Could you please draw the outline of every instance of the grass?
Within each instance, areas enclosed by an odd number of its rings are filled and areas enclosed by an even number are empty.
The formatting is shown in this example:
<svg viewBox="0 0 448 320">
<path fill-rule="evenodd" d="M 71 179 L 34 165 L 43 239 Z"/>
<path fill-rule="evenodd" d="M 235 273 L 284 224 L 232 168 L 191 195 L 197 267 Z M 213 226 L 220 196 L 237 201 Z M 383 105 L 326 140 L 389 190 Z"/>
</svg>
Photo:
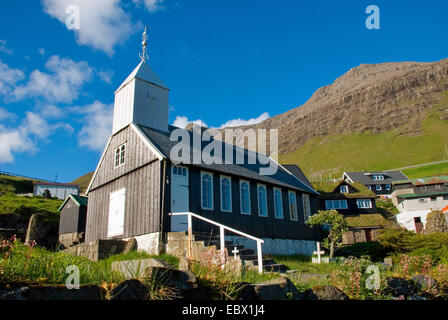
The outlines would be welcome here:
<svg viewBox="0 0 448 320">
<path fill-rule="evenodd" d="M 33 193 L 33 181 L 28 179 L 20 178 L 16 177 L 0 176 L 0 220 L 8 216 L 13 215 L 23 216 L 27 217 L 36 214 L 40 215 L 43 221 L 48 222 L 54 225 L 58 224 L 59 220 L 59 216 L 58 207 L 62 204 L 62 200 L 56 199 L 45 199 L 39 196 L 34 196 L 30 197 L 26 196 L 18 196 L 17 193 Z"/>
<path fill-rule="evenodd" d="M 446 159 L 445 146 L 448 142 L 448 122 L 441 117 L 442 110 L 448 107 L 448 95 L 441 103 L 428 111 L 427 116 L 423 121 L 420 134 L 406 134 L 404 129 L 400 128 L 379 134 L 374 134 L 370 132 L 345 134 L 314 138 L 303 145 L 296 151 L 286 154 L 280 154 L 280 163 L 297 163 L 311 179 L 329 175 L 333 178 L 339 178 L 344 171 L 363 171 L 384 170 L 444 160 Z M 433 166 L 404 170 L 411 177 L 416 177 L 440 174 L 448 172 L 448 164 L 442 164 Z"/>
<path fill-rule="evenodd" d="M 15 243 L 2 249 L 0 261 L 0 283 L 27 282 L 46 284 L 65 284 L 68 274 L 65 272 L 67 267 L 73 265 L 78 267 L 80 272 L 80 284 L 97 284 L 118 282 L 124 280 L 122 275 L 116 272 L 112 272 L 103 261 L 93 262 L 85 258 L 62 253 L 63 252 L 52 252 L 40 247 L 30 248 L 16 241 Z"/>
<path fill-rule="evenodd" d="M 94 173 L 95 172 L 90 172 L 80 177 L 71 182 L 78 185 L 79 185 L 82 192 L 84 192 L 87 188 Z"/>
<path fill-rule="evenodd" d="M 137 260 L 144 259 L 153 258 L 162 260 L 176 268 L 177 268 L 179 263 L 179 259 L 173 256 L 167 254 L 155 255 L 150 255 L 145 252 L 133 251 L 125 254 L 120 254 L 110 255 L 107 259 L 101 260 L 103 264 L 104 263 L 105 263 L 107 268 L 110 268 L 111 264 L 116 261 L 133 260 Z"/>
<path fill-rule="evenodd" d="M 174 265 L 178 262 L 177 258 L 169 255 L 163 255 L 157 256 L 135 251 L 125 254 L 112 255 L 106 259 L 93 262 L 86 258 L 58 252 L 52 252 L 40 247 L 28 247 L 16 240 L 13 244 L 0 246 L 0 283 L 23 282 L 34 282 L 44 284 L 65 284 L 67 277 L 66 268 L 71 265 L 77 266 L 80 271 L 80 284 L 92 284 L 115 283 L 123 281 L 124 277 L 119 273 L 111 270 L 111 266 L 112 262 L 117 261 L 152 258 L 160 259 Z"/>
<path fill-rule="evenodd" d="M 383 217 L 388 218 L 396 215 L 400 212 L 398 210 L 392 202 L 392 201 L 377 199 L 376 202 L 376 206 L 378 211 Z"/>
<path fill-rule="evenodd" d="M 402 171 L 408 178 L 413 179 L 420 178 L 429 177 L 437 175 L 447 174 L 448 172 L 448 162 L 444 162 L 446 163 L 433 164 L 415 168 L 411 168 L 403 170 Z"/>
<path fill-rule="evenodd" d="M 324 274 L 328 274 L 339 267 L 337 263 L 333 263 L 324 264 L 326 263 L 319 264 L 315 264 L 311 262 L 311 257 L 302 255 L 268 255 L 267 258 L 275 261 L 276 263 L 283 264 L 288 267 L 289 270 L 296 270 L 301 273 Z"/>
</svg>

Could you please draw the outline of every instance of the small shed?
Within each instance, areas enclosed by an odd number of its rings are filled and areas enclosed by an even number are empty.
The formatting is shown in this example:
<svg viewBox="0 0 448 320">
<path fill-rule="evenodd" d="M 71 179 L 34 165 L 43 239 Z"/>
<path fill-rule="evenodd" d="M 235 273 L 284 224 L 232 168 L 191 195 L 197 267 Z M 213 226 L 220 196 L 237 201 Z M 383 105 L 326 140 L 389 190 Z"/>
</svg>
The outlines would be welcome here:
<svg viewBox="0 0 448 320">
<path fill-rule="evenodd" d="M 68 247 L 78 243 L 84 242 L 84 238 L 86 225 L 88 197 L 70 194 L 59 208 L 60 215 L 59 232 L 59 241 L 63 246 Z"/>
</svg>

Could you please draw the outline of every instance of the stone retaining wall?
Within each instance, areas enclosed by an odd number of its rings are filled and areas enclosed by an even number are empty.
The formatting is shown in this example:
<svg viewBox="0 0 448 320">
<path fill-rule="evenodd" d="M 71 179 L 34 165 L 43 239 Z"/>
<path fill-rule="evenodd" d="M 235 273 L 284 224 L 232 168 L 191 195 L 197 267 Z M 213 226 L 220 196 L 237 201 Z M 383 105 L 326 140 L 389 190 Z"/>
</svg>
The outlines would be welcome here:
<svg viewBox="0 0 448 320">
<path fill-rule="evenodd" d="M 62 251 L 62 252 L 75 255 L 80 256 L 87 258 L 92 261 L 96 261 L 107 258 L 109 255 L 122 253 L 126 245 L 127 241 L 117 240 L 98 240 L 87 243 L 83 243 L 73 246 Z"/>
</svg>

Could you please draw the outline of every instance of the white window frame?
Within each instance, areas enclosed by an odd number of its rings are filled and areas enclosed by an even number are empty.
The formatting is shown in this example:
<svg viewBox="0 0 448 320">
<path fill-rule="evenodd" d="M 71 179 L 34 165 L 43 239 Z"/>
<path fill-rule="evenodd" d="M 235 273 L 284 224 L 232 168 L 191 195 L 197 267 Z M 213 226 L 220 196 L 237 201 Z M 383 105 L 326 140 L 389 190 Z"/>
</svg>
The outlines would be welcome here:
<svg viewBox="0 0 448 320">
<path fill-rule="evenodd" d="M 391 186 L 392 185 L 388 184 L 384 187 L 386 187 L 386 191 L 390 191 L 391 190 Z"/>
<path fill-rule="evenodd" d="M 332 200 L 325 200 L 325 204 L 326 210 L 333 210 L 331 209 L 338 210 L 346 210 L 348 209 L 348 205 L 347 200 L 341 199 L 336 199 Z M 338 204 L 338 206 L 335 206 L 336 200 Z M 331 202 L 331 206 L 327 205 Z M 343 203 L 345 206 L 340 205 Z"/>
<path fill-rule="evenodd" d="M 302 196 L 303 207 L 304 215 L 304 221 L 306 222 L 311 216 L 311 208 L 309 195 L 305 193 L 303 193 Z"/>
<path fill-rule="evenodd" d="M 240 180 L 239 188 L 240 190 L 240 213 L 243 215 L 251 215 L 251 206 L 250 187 L 250 182 L 246 180 Z M 243 212 L 243 204 L 242 189 L 242 185 L 245 183 L 247 183 L 248 187 L 248 207 L 249 211 L 247 212 Z"/>
<path fill-rule="evenodd" d="M 273 188 L 274 207 L 274 215 L 276 219 L 284 219 L 283 208 L 282 190 L 279 188 Z M 276 203 L 276 199 L 275 195 L 276 191 L 279 191 L 280 193 L 280 202 L 281 216 L 278 216 L 277 208 Z"/>
<path fill-rule="evenodd" d="M 127 144 L 126 143 L 122 144 L 114 149 L 114 167 L 115 169 L 120 167 L 124 165 L 125 163 L 125 159 L 127 151 Z M 117 154 L 118 156 L 118 166 L 117 163 Z M 124 148 L 124 150 L 121 149 Z M 121 154 L 124 153 L 124 155 Z M 117 153 L 118 150 L 118 155 Z"/>
<path fill-rule="evenodd" d="M 257 184 L 257 197 L 258 211 L 258 215 L 261 217 L 268 217 L 267 197 L 267 190 L 266 185 L 261 184 Z M 260 186 L 264 191 L 264 205 L 266 209 L 265 215 L 263 215 L 261 214 L 260 205 L 260 197 L 259 190 Z"/>
<path fill-rule="evenodd" d="M 201 170 L 201 179 L 200 183 L 201 193 L 201 208 L 205 210 L 213 210 L 214 199 L 213 198 L 213 174 L 209 172 L 202 172 Z M 203 178 L 205 175 L 209 175 L 211 178 L 211 191 L 210 189 L 211 195 L 211 206 L 209 207 L 204 207 L 203 202 Z"/>
<path fill-rule="evenodd" d="M 342 185 L 344 186 L 340 186 L 340 193 L 347 193 L 349 192 L 348 187 L 347 185 Z"/>
<path fill-rule="evenodd" d="M 372 179 L 376 181 L 383 181 L 384 179 L 384 175 L 378 174 L 374 174 L 373 176 L 372 174 Z"/>
<path fill-rule="evenodd" d="M 221 211 L 224 212 L 232 212 L 232 181 L 231 177 L 225 176 L 220 176 L 220 185 Z M 223 188 L 222 183 L 226 178 L 229 182 L 229 205 L 230 209 L 229 210 L 225 210 L 223 207 Z"/>
<path fill-rule="evenodd" d="M 357 199 L 357 205 L 359 209 L 367 209 L 372 208 L 372 201 L 369 199 Z M 368 203 L 368 205 L 365 205 L 365 203 Z"/>
<path fill-rule="evenodd" d="M 290 220 L 293 221 L 298 221 L 298 213 L 297 200 L 297 196 L 295 192 L 293 191 L 288 191 L 288 202 L 289 206 Z M 291 195 L 295 196 L 294 197 L 293 207 L 291 207 Z M 295 209 L 295 217 L 294 219 L 292 213 L 294 210 L 292 209 Z"/>
<path fill-rule="evenodd" d="M 382 185 L 376 185 L 376 191 L 382 191 Z"/>
</svg>

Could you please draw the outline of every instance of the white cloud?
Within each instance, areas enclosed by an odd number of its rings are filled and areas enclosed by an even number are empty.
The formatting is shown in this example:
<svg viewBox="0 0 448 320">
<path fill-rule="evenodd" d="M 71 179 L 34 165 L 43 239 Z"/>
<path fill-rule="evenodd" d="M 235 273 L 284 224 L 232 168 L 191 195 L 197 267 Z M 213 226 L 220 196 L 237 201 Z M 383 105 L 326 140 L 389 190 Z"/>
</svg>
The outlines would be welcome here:
<svg viewBox="0 0 448 320">
<path fill-rule="evenodd" d="M 256 118 L 253 118 L 248 120 L 244 120 L 240 118 L 230 120 L 220 126 L 219 128 L 232 127 L 242 126 L 251 125 L 257 124 L 269 118 L 270 117 L 269 113 L 265 112 Z"/>
<path fill-rule="evenodd" d="M 52 73 L 45 73 L 35 69 L 30 75 L 27 83 L 16 87 L 14 91 L 14 96 L 17 100 L 29 97 L 42 97 L 51 102 L 71 102 L 78 98 L 81 89 L 83 85 L 91 80 L 93 71 L 91 67 L 85 62 L 76 62 L 68 58 L 61 58 L 58 56 L 52 56 L 46 64 L 46 68 Z"/>
<path fill-rule="evenodd" d="M 11 113 L 4 108 L 0 108 L 0 121 L 13 119 L 17 116 L 15 114 Z"/>
<path fill-rule="evenodd" d="M 85 146 L 91 150 L 100 151 L 104 149 L 106 143 L 112 132 L 113 108 L 113 104 L 107 105 L 96 100 L 93 104 L 81 107 L 72 108 L 72 110 L 84 115 L 83 119 L 84 125 L 81 129 L 78 136 L 78 142 L 80 146 Z"/>
<path fill-rule="evenodd" d="M 256 118 L 248 119 L 250 120 L 244 120 L 239 118 L 237 119 L 233 119 L 226 122 L 218 127 L 219 129 L 229 127 L 235 127 L 240 126 L 253 125 L 261 122 L 269 118 L 269 113 L 265 112 Z M 206 123 L 202 120 L 198 119 L 199 120 L 190 120 L 185 116 L 177 116 L 174 122 L 173 121 L 173 125 L 184 129 L 187 125 L 188 124 L 193 122 L 194 123 L 203 126 L 208 127 Z M 216 127 L 211 127 L 214 128 Z"/>
<path fill-rule="evenodd" d="M 41 142 L 46 140 L 56 129 L 63 129 L 69 132 L 73 132 L 73 128 L 69 125 L 64 123 L 50 124 L 39 115 L 28 111 L 25 117 L 17 128 L 8 128 L 3 125 L 0 125 L 0 163 L 10 162 L 14 162 L 14 154 L 25 152 L 29 152 L 32 153 L 38 150 L 37 146 Z"/>
<path fill-rule="evenodd" d="M 114 71 L 112 70 L 108 70 L 106 71 L 97 71 L 97 73 L 100 79 L 104 82 L 110 84 L 112 83 L 112 78 L 114 74 Z"/>
<path fill-rule="evenodd" d="M 0 60 L 0 95 L 8 95 L 13 91 L 13 87 L 21 80 L 25 77 L 23 72 L 20 70 L 11 68 Z"/>
<path fill-rule="evenodd" d="M 12 129 L 7 129 L 0 125 L 0 145 L 2 146 L 0 149 L 0 163 L 6 163 L 14 161 L 14 153 L 23 152 L 31 152 L 35 150 L 35 146 L 27 135 L 23 128 Z"/>
<path fill-rule="evenodd" d="M 66 113 L 65 112 L 63 109 L 53 105 L 46 105 L 41 109 L 40 113 L 43 117 L 48 118 L 53 118 L 55 119 L 64 117 Z"/>
<path fill-rule="evenodd" d="M 45 12 L 65 25 L 69 16 L 66 12 L 66 8 L 71 5 L 77 6 L 80 11 L 80 30 L 74 30 L 78 44 L 90 46 L 98 50 L 103 51 L 110 56 L 113 56 L 115 46 L 122 43 L 137 30 L 141 28 L 140 23 L 134 25 L 130 15 L 121 8 L 120 4 L 120 0 L 42 0 L 43 7 Z"/>
<path fill-rule="evenodd" d="M 208 127 L 206 123 L 203 121 L 199 119 L 197 120 L 189 120 L 187 117 L 183 116 L 177 116 L 173 123 L 174 126 L 184 129 L 189 123 L 194 123 L 199 125 L 203 127 Z"/>
<path fill-rule="evenodd" d="M 12 54 L 13 52 L 13 50 L 8 48 L 6 45 L 6 41 L 0 39 L 0 52 L 2 52 L 8 54 Z"/>
<path fill-rule="evenodd" d="M 152 13 L 161 10 L 165 9 L 164 8 L 161 4 L 165 1 L 163 0 L 133 0 L 133 2 L 137 4 L 141 4 L 143 3 L 148 11 Z"/>
</svg>

